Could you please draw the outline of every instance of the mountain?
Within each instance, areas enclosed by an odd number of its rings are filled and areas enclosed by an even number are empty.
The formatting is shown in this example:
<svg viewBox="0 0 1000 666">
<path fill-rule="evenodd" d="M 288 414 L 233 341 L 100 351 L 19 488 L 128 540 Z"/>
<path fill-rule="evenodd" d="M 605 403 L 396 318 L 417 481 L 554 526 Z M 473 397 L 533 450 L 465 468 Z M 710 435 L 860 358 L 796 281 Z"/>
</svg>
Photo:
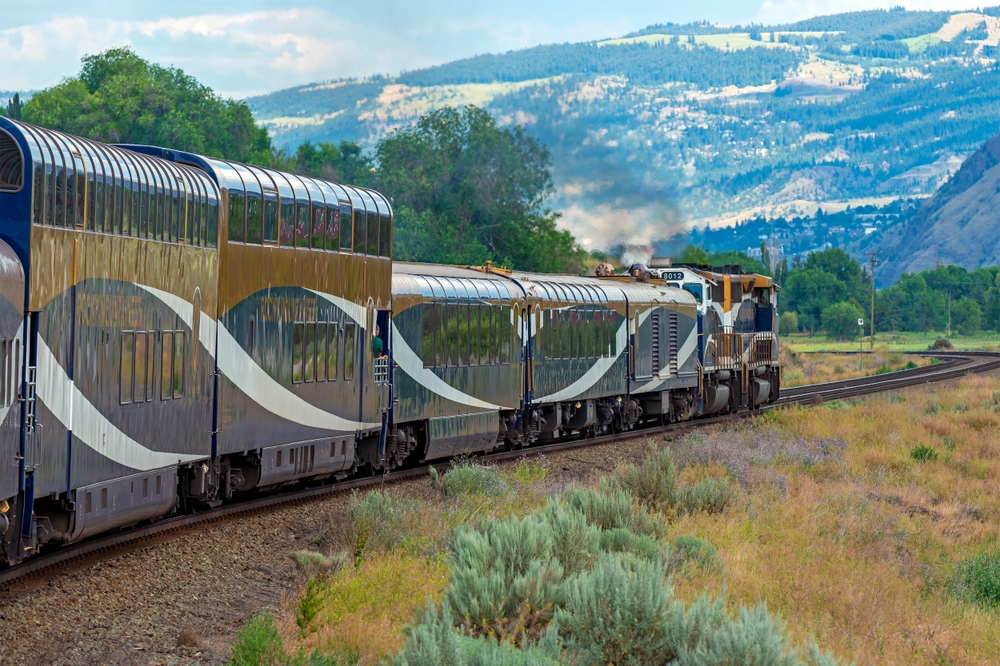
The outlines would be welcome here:
<svg viewBox="0 0 1000 666">
<path fill-rule="evenodd" d="M 904 272 L 916 272 L 933 268 L 941 264 L 954 264 L 970 270 L 983 266 L 1000 265 L 1000 226 L 997 219 L 997 212 L 1000 208 L 1000 134 L 992 138 L 966 160 L 954 176 L 907 221 L 884 243 L 883 250 L 887 264 L 879 281 L 890 282 Z"/>
<path fill-rule="evenodd" d="M 487 54 L 393 76 L 315 83 L 247 100 L 259 120 L 269 128 L 278 144 L 293 148 L 303 141 L 352 140 L 370 146 L 388 132 L 412 122 L 421 114 L 444 105 L 476 104 L 489 110 L 503 124 L 519 124 L 551 147 L 556 193 L 550 205 L 563 214 L 562 222 L 589 248 L 623 246 L 638 255 L 649 254 L 652 243 L 694 226 L 725 226 L 753 219 L 811 217 L 821 208 L 828 213 L 932 195 L 967 158 L 1000 129 L 1000 67 L 996 64 L 1000 32 L 1000 7 L 972 12 L 873 10 L 818 17 L 789 25 L 728 27 L 705 23 L 655 25 L 629 35 L 594 42 L 546 45 L 500 54 Z M 866 244 L 879 244 L 890 225 L 880 225 L 863 232 Z M 816 242 L 837 245 L 855 241 L 832 234 Z M 796 253 L 814 249 L 799 243 Z"/>
</svg>

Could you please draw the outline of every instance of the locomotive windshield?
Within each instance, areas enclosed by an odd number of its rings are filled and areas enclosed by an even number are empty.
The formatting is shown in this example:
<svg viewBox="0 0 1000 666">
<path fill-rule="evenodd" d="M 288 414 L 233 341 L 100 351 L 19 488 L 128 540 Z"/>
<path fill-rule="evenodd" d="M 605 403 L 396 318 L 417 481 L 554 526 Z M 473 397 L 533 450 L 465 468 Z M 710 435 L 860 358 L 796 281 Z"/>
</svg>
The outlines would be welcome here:
<svg viewBox="0 0 1000 666">
<path fill-rule="evenodd" d="M 700 305 L 703 301 L 703 292 L 702 285 L 697 283 L 686 283 L 682 286 L 684 290 L 692 294 L 697 300 Z"/>
<path fill-rule="evenodd" d="M 23 181 L 23 161 L 19 147 L 10 135 L 0 130 L 0 191 L 16 191 L 20 189 Z"/>
</svg>

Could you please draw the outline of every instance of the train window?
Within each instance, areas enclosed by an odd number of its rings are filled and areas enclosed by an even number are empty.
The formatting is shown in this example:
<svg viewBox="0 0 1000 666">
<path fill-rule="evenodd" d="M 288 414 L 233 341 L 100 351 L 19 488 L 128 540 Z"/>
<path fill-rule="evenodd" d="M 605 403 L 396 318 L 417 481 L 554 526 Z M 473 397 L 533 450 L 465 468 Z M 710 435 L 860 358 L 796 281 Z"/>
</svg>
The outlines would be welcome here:
<svg viewBox="0 0 1000 666">
<path fill-rule="evenodd" d="M 596 358 L 601 356 L 601 347 L 600 314 L 596 307 L 591 307 L 588 313 L 588 338 L 590 346 L 590 358 Z"/>
<path fill-rule="evenodd" d="M 311 228 L 310 221 L 310 207 L 308 203 L 302 203 L 300 202 L 296 204 L 295 245 L 298 247 L 310 247 L 310 240 L 309 242 Z"/>
<path fill-rule="evenodd" d="M 145 333 L 146 343 L 146 364 L 145 387 L 145 392 L 143 399 L 148 402 L 153 400 L 154 394 L 154 373 L 155 351 L 156 336 L 154 331 L 149 331 Z"/>
<path fill-rule="evenodd" d="M 293 200 L 285 198 L 286 195 L 282 195 L 280 206 L 280 244 L 283 246 L 290 246 L 293 244 L 296 220 L 295 211 L 295 204 Z"/>
<path fill-rule="evenodd" d="M 320 382 L 326 381 L 327 377 L 327 331 L 328 325 L 324 322 L 319 322 L 314 325 L 316 330 L 314 343 L 315 351 L 315 381 Z"/>
<path fill-rule="evenodd" d="M 484 365 L 492 365 L 494 362 L 491 355 L 493 327 L 492 320 L 492 308 L 490 304 L 485 303 L 480 306 L 480 362 Z"/>
<path fill-rule="evenodd" d="M 315 249 L 324 249 L 324 245 L 326 241 L 326 207 L 321 205 L 315 205 L 313 209 L 312 224 L 311 247 Z"/>
<path fill-rule="evenodd" d="M 500 363 L 505 364 L 511 363 L 511 355 L 512 337 L 515 332 L 512 322 L 511 315 L 511 307 L 502 305 L 501 310 Z"/>
<path fill-rule="evenodd" d="M 135 335 L 135 359 L 134 364 L 135 368 L 133 394 L 133 402 L 145 402 L 146 382 L 148 360 L 147 337 L 146 332 L 137 332 Z"/>
<path fill-rule="evenodd" d="M 339 217 L 340 229 L 340 250 L 352 251 L 353 226 L 352 221 L 352 208 L 348 205 L 341 205 Z"/>
<path fill-rule="evenodd" d="M 314 382 L 316 379 L 315 367 L 316 363 L 316 323 L 305 323 L 305 334 L 303 364 L 304 370 L 304 382 Z"/>
<path fill-rule="evenodd" d="M 425 367 L 431 367 L 435 365 L 434 350 L 434 333 L 437 328 L 436 313 L 435 308 L 433 303 L 424 303 L 421 308 L 422 312 L 422 333 L 423 337 L 422 346 L 422 359 Z"/>
<path fill-rule="evenodd" d="M 16 191 L 21 189 L 24 167 L 20 149 L 12 137 L 4 132 L 0 132 L 0 191 Z"/>
<path fill-rule="evenodd" d="M 252 193 L 248 193 L 246 197 L 246 214 L 245 221 L 246 225 L 245 234 L 245 242 L 249 244 L 261 244 L 263 236 L 263 201 L 259 194 Z M 241 220 L 240 227 L 242 231 L 243 222 Z M 243 240 L 242 234 L 239 241 Z"/>
<path fill-rule="evenodd" d="M 484 307 L 479 303 L 474 303 L 470 310 L 470 361 L 472 365 L 488 365 L 489 361 L 489 356 L 487 348 L 486 341 L 483 334 L 488 332 L 488 320 L 485 328 L 482 324 Z"/>
<path fill-rule="evenodd" d="M 69 155 L 63 154 L 68 163 L 63 173 L 65 180 L 64 190 L 65 198 L 65 219 L 64 223 L 66 227 L 75 227 L 76 177 L 74 168 L 72 165 L 72 159 Z"/>
<path fill-rule="evenodd" d="M 175 182 L 173 185 L 173 194 L 171 212 L 170 241 L 176 243 L 183 241 L 185 219 L 184 221 L 185 210 L 183 194 L 178 188 L 179 183 Z"/>
<path fill-rule="evenodd" d="M 686 283 L 682 286 L 684 290 L 692 294 L 696 299 L 699 305 L 703 303 L 703 292 L 702 285 L 697 283 Z"/>
<path fill-rule="evenodd" d="M 135 334 L 131 331 L 126 331 L 121 334 L 120 365 L 120 404 L 129 404 L 132 402 L 133 386 L 134 352 Z"/>
<path fill-rule="evenodd" d="M 148 181 L 144 180 L 140 185 L 140 192 L 137 198 L 139 203 L 137 219 L 138 221 L 138 233 L 141 238 L 147 238 L 148 236 Z"/>
<path fill-rule="evenodd" d="M 435 311 L 437 326 L 436 324 L 434 355 L 434 365 L 437 367 L 445 367 L 448 365 L 447 328 L 446 304 L 438 303 L 433 306 Z"/>
<path fill-rule="evenodd" d="M 354 241 L 353 252 L 359 254 L 365 253 L 366 231 L 366 213 L 362 210 L 354 210 Z"/>
<path fill-rule="evenodd" d="M 342 335 L 340 328 L 336 323 L 332 323 L 328 326 L 327 349 L 327 376 L 330 381 L 335 381 L 338 377 L 338 356 L 340 338 Z"/>
<path fill-rule="evenodd" d="M 278 236 L 278 210 L 277 191 L 264 189 L 264 196 L 263 223 L 263 243 L 276 243 Z"/>
<path fill-rule="evenodd" d="M 387 258 L 391 256 L 391 218 L 387 215 L 382 215 L 380 218 L 379 245 L 379 256 Z"/>
<path fill-rule="evenodd" d="M 447 303 L 447 322 L 446 327 L 448 360 L 447 365 L 454 367 L 459 366 L 461 357 L 458 336 L 459 305 L 455 303 Z"/>
<path fill-rule="evenodd" d="M 366 254 L 373 256 L 378 256 L 379 226 L 379 222 L 378 215 L 374 212 L 369 211 L 367 214 L 367 249 Z"/>
<path fill-rule="evenodd" d="M 208 205 L 207 230 L 207 246 L 214 248 L 217 246 L 217 228 L 218 202 L 213 199 Z"/>
<path fill-rule="evenodd" d="M 103 174 L 96 174 L 93 195 L 93 229 L 98 232 L 103 232 L 103 223 L 105 212 L 105 183 Z"/>
<path fill-rule="evenodd" d="M 344 346 L 343 350 L 344 360 L 344 380 L 352 380 L 354 376 L 354 370 L 356 351 L 356 323 L 349 323 L 345 325 L 344 334 Z"/>
<path fill-rule="evenodd" d="M 173 376 L 172 378 L 173 361 L 173 333 L 168 331 L 164 331 L 161 336 L 160 373 L 160 396 L 161 400 L 169 400 L 172 396 Z"/>
<path fill-rule="evenodd" d="M 108 488 L 101 488 L 101 509 L 107 509 L 108 503 Z"/>
<path fill-rule="evenodd" d="M 65 194 L 66 172 L 64 167 L 58 166 L 56 169 L 55 180 L 55 201 L 54 205 L 55 213 L 54 225 L 60 227 L 64 226 L 65 214 Z"/>
<path fill-rule="evenodd" d="M 174 331 L 174 338 L 173 379 L 173 398 L 176 399 L 183 397 L 184 381 L 185 337 L 184 331 Z"/>
<path fill-rule="evenodd" d="M 304 329 L 305 325 L 301 323 L 293 323 L 292 340 L 292 383 L 301 383 L 304 377 L 303 364 L 303 345 L 305 334 Z"/>
<path fill-rule="evenodd" d="M 133 182 L 127 179 L 123 184 L 123 192 L 124 198 L 122 224 L 122 233 L 124 236 L 135 235 L 135 231 L 132 227 L 132 209 L 134 197 L 133 196 Z"/>
<path fill-rule="evenodd" d="M 338 251 L 340 243 L 340 225 L 341 215 L 340 210 L 335 203 L 327 207 L 326 212 L 326 250 L 331 251 Z"/>
<path fill-rule="evenodd" d="M 142 497 L 147 498 L 149 494 L 149 481 L 148 476 L 147 478 L 143 478 L 142 483 Z"/>
</svg>

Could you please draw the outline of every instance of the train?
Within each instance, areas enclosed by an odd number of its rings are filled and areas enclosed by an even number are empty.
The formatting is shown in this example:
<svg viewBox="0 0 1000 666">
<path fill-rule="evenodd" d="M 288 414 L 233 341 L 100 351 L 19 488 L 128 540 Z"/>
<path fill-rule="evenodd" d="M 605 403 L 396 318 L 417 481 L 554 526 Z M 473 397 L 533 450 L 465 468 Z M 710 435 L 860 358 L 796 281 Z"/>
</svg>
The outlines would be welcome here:
<svg viewBox="0 0 1000 666">
<path fill-rule="evenodd" d="M 378 191 L 160 147 L 106 144 L 0 117 L 0 566 L 10 567 L 33 555 L 96 535 L 295 486 L 328 483 L 434 461 L 568 438 L 584 438 L 740 410 L 754 410 L 777 399 L 780 388 L 777 303 L 778 284 L 736 266 L 675 265 L 658 258 L 620 273 L 603 264 L 594 276 L 538 275 L 491 265 L 456 267 L 392 261 L 392 203 Z"/>
</svg>

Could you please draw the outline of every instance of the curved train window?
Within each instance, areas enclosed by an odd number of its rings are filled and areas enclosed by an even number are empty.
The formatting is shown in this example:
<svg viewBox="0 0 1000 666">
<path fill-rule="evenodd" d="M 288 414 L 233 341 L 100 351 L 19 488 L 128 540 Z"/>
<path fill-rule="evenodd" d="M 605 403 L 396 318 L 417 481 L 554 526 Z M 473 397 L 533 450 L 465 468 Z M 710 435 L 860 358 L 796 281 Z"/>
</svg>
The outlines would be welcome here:
<svg viewBox="0 0 1000 666">
<path fill-rule="evenodd" d="M 355 209 L 353 217 L 354 219 L 354 239 L 353 252 L 357 254 L 365 254 L 366 232 L 366 214 L 364 210 Z"/>
<path fill-rule="evenodd" d="M 310 247 L 310 207 L 308 203 L 298 202 L 296 206 L 295 243 L 296 247 Z"/>
<path fill-rule="evenodd" d="M 469 361 L 470 365 L 477 366 L 481 364 L 481 343 L 480 312 L 482 308 L 480 304 L 475 302 L 469 305 Z"/>
<path fill-rule="evenodd" d="M 369 211 L 367 214 L 367 249 L 366 254 L 373 256 L 378 256 L 379 236 L 379 221 L 376 213 Z"/>
<path fill-rule="evenodd" d="M 21 189 L 24 177 L 24 169 L 23 160 L 20 149 L 12 137 L 4 132 L 0 132 L 0 191 L 16 191 Z"/>
<path fill-rule="evenodd" d="M 326 219 L 325 246 L 327 251 L 337 251 L 339 248 L 340 224 L 341 215 L 339 205 L 335 203 L 332 205 L 328 205 L 326 209 Z"/>
<path fill-rule="evenodd" d="M 343 348 L 344 364 L 344 380 L 352 380 L 354 376 L 354 371 L 356 351 L 355 347 L 356 335 L 356 323 L 347 323 L 344 328 L 344 344 Z"/>
<path fill-rule="evenodd" d="M 447 303 L 446 329 L 448 362 L 448 366 L 457 367 L 460 363 L 460 351 L 458 334 L 459 307 L 457 303 Z"/>
<path fill-rule="evenodd" d="M 380 220 L 379 245 L 379 257 L 391 257 L 391 218 L 387 215 L 381 215 Z"/>
<path fill-rule="evenodd" d="M 352 251 L 352 237 L 353 231 L 352 209 L 350 205 L 343 204 L 340 207 L 339 221 L 340 225 L 340 250 Z"/>
<path fill-rule="evenodd" d="M 312 220 L 311 247 L 315 249 L 324 249 L 326 234 L 326 207 L 322 205 L 315 205 L 312 210 L 313 211 Z"/>
<path fill-rule="evenodd" d="M 246 243 L 261 244 L 263 237 L 263 200 L 260 195 L 251 192 L 247 194 L 246 225 Z"/>
<path fill-rule="evenodd" d="M 292 245 L 294 232 L 295 218 L 295 205 L 294 201 L 285 197 L 288 195 L 282 194 L 280 200 L 280 245 L 286 246 Z"/>
<path fill-rule="evenodd" d="M 438 367 L 446 367 L 448 364 L 447 327 L 446 304 L 438 303 L 434 305 L 436 316 L 436 322 L 434 354 L 434 365 Z"/>
<path fill-rule="evenodd" d="M 276 243 L 278 238 L 278 195 L 277 190 L 265 188 L 263 194 L 263 243 Z"/>
</svg>

